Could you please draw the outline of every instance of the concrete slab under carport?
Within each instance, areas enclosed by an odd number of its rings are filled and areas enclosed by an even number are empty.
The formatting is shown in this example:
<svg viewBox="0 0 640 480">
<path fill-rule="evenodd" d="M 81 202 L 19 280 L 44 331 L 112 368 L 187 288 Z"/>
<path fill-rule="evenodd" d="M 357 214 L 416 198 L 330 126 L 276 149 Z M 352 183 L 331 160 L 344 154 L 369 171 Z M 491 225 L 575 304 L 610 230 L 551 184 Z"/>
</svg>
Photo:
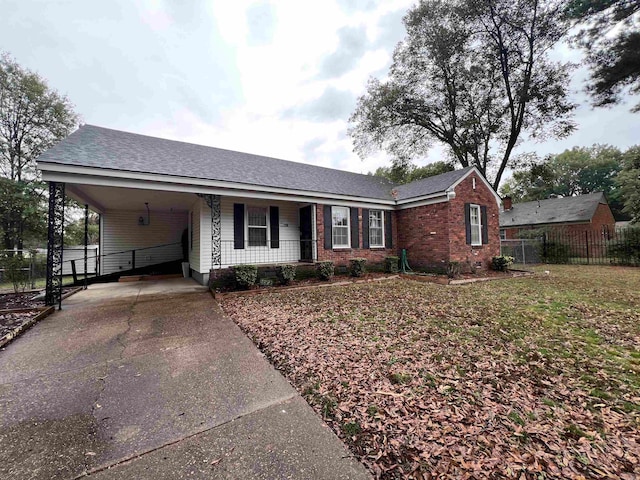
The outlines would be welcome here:
<svg viewBox="0 0 640 480">
<path fill-rule="evenodd" d="M 232 321 L 226 318 L 208 293 L 191 281 L 181 279 L 163 282 L 141 282 L 95 286 L 66 300 L 62 311 L 50 316 L 0 352 L 0 478 L 74 478 L 92 471 L 105 478 L 211 478 L 292 478 L 370 478 L 364 468 L 352 459 L 342 444 Z"/>
</svg>

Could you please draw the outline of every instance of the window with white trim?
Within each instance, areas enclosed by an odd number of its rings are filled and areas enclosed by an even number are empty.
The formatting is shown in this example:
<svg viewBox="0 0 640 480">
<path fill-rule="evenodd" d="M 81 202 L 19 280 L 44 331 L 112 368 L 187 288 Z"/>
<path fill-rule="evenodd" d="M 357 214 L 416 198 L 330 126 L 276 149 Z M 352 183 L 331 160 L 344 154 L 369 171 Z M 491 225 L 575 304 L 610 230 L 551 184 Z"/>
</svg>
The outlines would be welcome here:
<svg viewBox="0 0 640 480">
<path fill-rule="evenodd" d="M 259 246 L 267 246 L 267 207 L 250 207 L 247 208 L 248 242 L 248 246 L 252 247 Z"/>
<path fill-rule="evenodd" d="M 500 240 L 506 240 L 506 229 L 500 229 Z"/>
<path fill-rule="evenodd" d="M 341 207 L 333 206 L 331 211 L 332 215 L 332 248 L 348 248 L 350 245 L 350 228 L 349 207 Z"/>
<path fill-rule="evenodd" d="M 471 239 L 471 245 L 482 245 L 482 234 L 481 213 L 481 209 L 479 205 L 470 205 L 470 217 Z"/>
<path fill-rule="evenodd" d="M 384 247 L 384 222 L 383 211 L 379 210 L 369 210 L 369 243 L 370 247 Z"/>
</svg>

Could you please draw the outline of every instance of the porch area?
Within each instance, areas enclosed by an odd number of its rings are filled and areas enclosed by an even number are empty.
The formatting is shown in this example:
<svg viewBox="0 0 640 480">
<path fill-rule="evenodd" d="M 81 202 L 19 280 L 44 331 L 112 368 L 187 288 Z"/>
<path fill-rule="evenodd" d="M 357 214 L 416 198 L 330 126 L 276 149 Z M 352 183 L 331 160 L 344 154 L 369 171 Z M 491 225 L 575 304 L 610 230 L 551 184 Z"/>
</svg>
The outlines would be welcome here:
<svg viewBox="0 0 640 480">
<path fill-rule="evenodd" d="M 50 181 L 48 280 L 47 289 L 51 304 L 59 303 L 58 292 L 63 272 L 68 271 L 72 260 L 83 278 L 83 259 L 66 259 L 62 253 L 64 226 L 59 223 L 64 217 L 64 197 L 70 197 L 99 214 L 99 245 L 97 251 L 88 251 L 87 261 L 97 273 L 97 280 L 104 279 L 117 280 L 118 276 L 141 272 L 158 273 L 173 273 L 186 272 L 201 285 L 207 285 L 211 269 L 222 269 L 239 264 L 273 265 L 283 263 L 312 262 L 317 259 L 316 204 L 275 199 L 203 193 L 182 188 L 173 190 L 151 188 L 147 184 L 127 187 L 98 184 Z"/>
</svg>

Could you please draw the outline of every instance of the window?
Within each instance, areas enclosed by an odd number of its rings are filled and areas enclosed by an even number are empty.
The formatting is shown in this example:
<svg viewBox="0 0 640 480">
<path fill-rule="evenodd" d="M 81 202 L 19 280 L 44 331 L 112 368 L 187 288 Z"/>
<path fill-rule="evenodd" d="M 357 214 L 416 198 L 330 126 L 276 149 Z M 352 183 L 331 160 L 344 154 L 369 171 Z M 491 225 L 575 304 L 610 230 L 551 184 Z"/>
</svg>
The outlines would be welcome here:
<svg viewBox="0 0 640 480">
<path fill-rule="evenodd" d="M 481 211 L 480 206 L 476 205 L 470 205 L 470 216 L 471 238 L 471 245 L 482 245 L 482 234 L 481 215 Z"/>
<path fill-rule="evenodd" d="M 500 229 L 500 240 L 506 240 L 506 229 Z"/>
<path fill-rule="evenodd" d="M 369 241 L 370 247 L 384 247 L 384 230 L 383 212 L 380 210 L 369 210 Z"/>
<path fill-rule="evenodd" d="M 350 246 L 349 217 L 349 207 L 337 207 L 333 206 L 331 211 L 332 215 L 332 244 L 333 248 L 347 248 Z"/>
<path fill-rule="evenodd" d="M 248 246 L 267 246 L 267 207 L 248 207 L 247 211 L 248 213 Z"/>
</svg>

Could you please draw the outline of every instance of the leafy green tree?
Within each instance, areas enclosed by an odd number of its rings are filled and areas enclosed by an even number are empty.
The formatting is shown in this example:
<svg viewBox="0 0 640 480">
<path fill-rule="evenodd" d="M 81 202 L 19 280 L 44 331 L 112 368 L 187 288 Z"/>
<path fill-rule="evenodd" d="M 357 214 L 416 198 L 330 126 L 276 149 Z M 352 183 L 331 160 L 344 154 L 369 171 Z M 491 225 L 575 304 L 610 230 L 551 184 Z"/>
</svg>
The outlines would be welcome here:
<svg viewBox="0 0 640 480">
<path fill-rule="evenodd" d="M 39 243 L 38 239 L 45 238 L 47 211 L 43 203 L 41 185 L 33 182 L 13 181 L 0 176 L 0 227 L 5 243 L 5 248 L 9 250 L 19 245 L 35 246 Z M 20 239 L 16 238 L 19 232 L 23 235 Z"/>
<path fill-rule="evenodd" d="M 350 131 L 356 151 L 363 157 L 376 149 L 383 149 L 393 157 L 393 165 L 404 165 L 414 157 L 423 155 L 436 141 L 447 145 L 453 158 L 463 167 L 474 165 L 498 187 L 505 169 L 512 160 L 513 149 L 523 137 L 537 138 L 566 136 L 575 127 L 569 116 L 575 106 L 567 99 L 570 64 L 550 61 L 548 52 L 564 34 L 566 27 L 563 2 L 551 0 L 423 0 L 403 18 L 408 34 L 397 47 L 387 81 L 370 78 L 366 94 L 360 98 L 351 119 Z"/>
<path fill-rule="evenodd" d="M 403 184 L 408 183 L 425 178 L 441 174 L 449 171 L 453 171 L 456 167 L 450 162 L 438 161 L 420 167 L 410 164 L 403 165 L 399 167 L 395 165 L 388 167 L 378 167 L 373 175 L 384 177 L 397 184 Z"/>
<path fill-rule="evenodd" d="M 623 92 L 628 91 L 633 94 L 640 93 L 640 14 L 640 2 L 636 0 L 569 0 L 567 7 L 568 16 L 579 24 L 580 28 L 574 39 L 585 51 L 591 71 L 591 77 L 587 90 L 591 93 L 594 105 L 603 107 L 621 102 Z M 640 112 L 640 102 L 632 110 Z"/>
<path fill-rule="evenodd" d="M 10 183 L 4 182 L 4 187 L 21 194 L 7 194 L 7 200 L 17 202 L 7 206 L 13 213 L 8 217 L 2 216 L 3 241 L 5 249 L 22 248 L 25 238 L 36 232 L 30 231 L 31 226 L 32 204 L 23 196 L 32 195 L 41 199 L 42 194 L 35 165 L 36 157 L 69 134 L 76 127 L 78 119 L 69 100 L 55 91 L 49 88 L 45 80 L 35 73 L 23 68 L 5 52 L 0 57 L 0 175 Z"/>
<path fill-rule="evenodd" d="M 501 189 L 501 194 L 509 194 L 516 201 L 528 201 L 545 199 L 552 195 L 565 196 L 572 196 L 586 194 L 601 191 L 606 195 L 613 213 L 617 219 L 625 218 L 623 212 L 622 193 L 616 179 L 622 167 L 623 154 L 615 147 L 604 145 L 594 145 L 590 147 L 575 147 L 560 154 L 550 156 L 542 161 L 534 157 L 529 158 L 526 168 L 514 172 L 513 177 L 507 181 Z"/>
<path fill-rule="evenodd" d="M 554 173 L 548 162 L 549 158 L 542 160 L 534 155 L 528 155 L 526 158 L 521 160 L 520 168 L 514 171 L 511 177 L 504 182 L 500 190 L 501 196 L 510 196 L 514 203 L 523 202 L 547 198 L 553 193 Z"/>
<path fill-rule="evenodd" d="M 64 242 L 66 246 L 71 246 L 84 245 L 84 214 L 81 218 L 76 220 L 65 225 L 65 229 Z M 99 216 L 91 211 L 88 218 L 88 245 L 93 245 L 98 243 L 99 239 Z"/>
<path fill-rule="evenodd" d="M 628 149 L 623 155 L 623 167 L 617 178 L 617 181 L 620 187 L 621 193 L 624 200 L 624 212 L 631 217 L 633 223 L 640 224 L 640 146 L 635 146 Z"/>
</svg>

